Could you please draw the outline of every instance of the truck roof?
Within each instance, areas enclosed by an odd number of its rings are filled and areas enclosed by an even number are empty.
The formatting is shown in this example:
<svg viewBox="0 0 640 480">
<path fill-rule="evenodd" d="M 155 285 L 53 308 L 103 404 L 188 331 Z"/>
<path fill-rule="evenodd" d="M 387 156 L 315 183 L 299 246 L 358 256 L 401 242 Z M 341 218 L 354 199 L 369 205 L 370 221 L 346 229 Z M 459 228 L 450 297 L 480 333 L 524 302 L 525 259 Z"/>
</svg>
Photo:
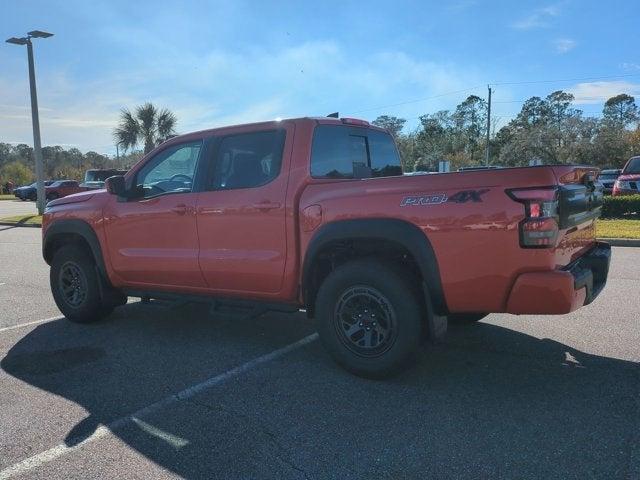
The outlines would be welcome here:
<svg viewBox="0 0 640 480">
<path fill-rule="evenodd" d="M 300 123 L 311 122 L 317 124 L 351 125 L 351 126 L 369 128 L 386 132 L 387 130 L 374 125 L 365 120 L 346 117 L 342 118 L 328 117 L 299 117 L 297 118 L 290 118 L 240 124 L 229 125 L 196 131 L 183 134 L 172 137 L 165 141 L 172 143 L 187 140 L 195 136 L 201 136 L 205 134 L 209 135 L 228 130 L 232 130 L 240 128 L 251 127 L 276 127 L 285 123 Z"/>
</svg>

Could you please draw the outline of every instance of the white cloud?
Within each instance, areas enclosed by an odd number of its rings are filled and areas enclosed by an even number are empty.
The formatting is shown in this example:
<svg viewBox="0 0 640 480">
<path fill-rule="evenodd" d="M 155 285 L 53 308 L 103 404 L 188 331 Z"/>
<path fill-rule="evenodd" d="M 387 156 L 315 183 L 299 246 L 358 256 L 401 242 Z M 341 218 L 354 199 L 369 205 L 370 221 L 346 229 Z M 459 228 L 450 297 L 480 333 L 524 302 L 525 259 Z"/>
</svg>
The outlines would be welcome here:
<svg viewBox="0 0 640 480">
<path fill-rule="evenodd" d="M 620 65 L 624 70 L 633 71 L 640 71 L 640 65 L 639 63 L 629 62 L 624 62 Z"/>
<path fill-rule="evenodd" d="M 575 40 L 567 38 L 562 38 L 554 40 L 552 43 L 557 54 L 564 54 L 572 50 L 576 47 L 577 43 Z"/>
<path fill-rule="evenodd" d="M 516 29 L 523 30 L 527 30 L 549 26 L 551 19 L 560 15 L 560 9 L 559 5 L 550 5 L 545 7 L 539 8 L 519 20 L 514 22 L 511 26 Z"/>
<path fill-rule="evenodd" d="M 640 84 L 636 83 L 632 83 L 625 81 L 599 81 L 601 82 L 580 83 L 566 90 L 573 94 L 575 98 L 574 104 L 602 104 L 608 99 L 619 94 L 625 93 L 631 95 L 640 95 Z"/>
<path fill-rule="evenodd" d="M 461 98 L 450 96 L 428 102 L 378 110 L 372 107 L 404 101 L 408 99 L 435 96 L 481 83 L 477 73 L 467 67 L 463 70 L 451 65 L 419 60 L 401 51 L 368 52 L 355 61 L 344 46 L 332 41 L 318 41 L 277 49 L 254 48 L 250 50 L 212 50 L 203 55 L 156 40 L 151 44 L 142 46 L 146 59 L 117 72 L 100 72 L 99 78 L 91 81 L 78 79 L 66 71 L 39 71 L 38 86 L 43 144 L 73 144 L 84 150 L 113 153 L 112 131 L 117 122 L 120 108 L 150 101 L 177 113 L 179 133 L 232 124 L 308 115 L 324 115 L 334 111 L 344 114 L 366 110 L 371 118 L 383 113 L 401 115 L 409 118 L 457 103 Z M 27 81 L 17 74 L 0 79 L 0 129 L 3 137 L 31 144 L 31 128 Z"/>
</svg>

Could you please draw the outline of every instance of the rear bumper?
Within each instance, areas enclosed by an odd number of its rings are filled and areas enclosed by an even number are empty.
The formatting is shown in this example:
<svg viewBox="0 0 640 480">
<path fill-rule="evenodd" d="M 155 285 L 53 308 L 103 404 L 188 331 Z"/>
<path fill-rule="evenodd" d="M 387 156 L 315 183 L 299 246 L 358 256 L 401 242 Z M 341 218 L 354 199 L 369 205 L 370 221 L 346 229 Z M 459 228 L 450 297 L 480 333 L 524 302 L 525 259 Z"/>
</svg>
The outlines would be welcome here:
<svg viewBox="0 0 640 480">
<path fill-rule="evenodd" d="M 563 269 L 553 271 L 524 273 L 518 276 L 508 298 L 506 312 L 514 314 L 563 314 L 568 313 L 592 302 L 604 288 L 608 275 L 611 253 L 610 244 L 599 242 L 584 255 Z"/>
</svg>

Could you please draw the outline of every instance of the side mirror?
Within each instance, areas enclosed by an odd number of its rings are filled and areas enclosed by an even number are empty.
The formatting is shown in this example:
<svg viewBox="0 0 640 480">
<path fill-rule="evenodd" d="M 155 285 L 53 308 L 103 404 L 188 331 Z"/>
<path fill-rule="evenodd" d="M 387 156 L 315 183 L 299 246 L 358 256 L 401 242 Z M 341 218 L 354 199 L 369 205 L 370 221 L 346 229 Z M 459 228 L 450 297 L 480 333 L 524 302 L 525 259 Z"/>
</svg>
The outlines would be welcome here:
<svg viewBox="0 0 640 480">
<path fill-rule="evenodd" d="M 126 185 L 125 181 L 124 176 L 113 176 L 105 179 L 105 187 L 107 191 L 111 194 L 123 197 L 126 196 Z"/>
</svg>

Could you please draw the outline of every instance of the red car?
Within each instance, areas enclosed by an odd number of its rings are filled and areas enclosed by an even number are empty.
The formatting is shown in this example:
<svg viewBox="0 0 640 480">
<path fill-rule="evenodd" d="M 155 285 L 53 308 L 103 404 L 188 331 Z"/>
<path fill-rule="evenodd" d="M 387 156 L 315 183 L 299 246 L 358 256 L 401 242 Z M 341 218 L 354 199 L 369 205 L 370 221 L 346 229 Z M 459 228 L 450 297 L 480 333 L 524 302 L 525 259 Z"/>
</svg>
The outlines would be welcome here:
<svg viewBox="0 0 640 480">
<path fill-rule="evenodd" d="M 600 215 L 603 197 L 597 169 L 564 165 L 472 171 L 418 176 L 403 175 L 399 156 L 391 134 L 357 119 L 303 118 L 207 130 L 175 137 L 148 154 L 125 175 L 108 178 L 105 191 L 88 191 L 49 203 L 43 222 L 43 257 L 50 266 L 51 291 L 59 308 L 71 321 L 90 322 L 105 317 L 129 296 L 199 300 L 261 312 L 265 310 L 296 311 L 303 309 L 315 319 L 323 344 L 338 363 L 358 375 L 380 377 L 400 369 L 425 338 L 438 339 L 445 333 L 448 317 L 476 321 L 493 311 L 520 314 L 565 314 L 592 302 L 606 285 L 611 247 L 595 240 L 595 219 Z"/>
<path fill-rule="evenodd" d="M 626 164 L 622 171 L 622 172 L 615 182 L 612 194 L 613 196 L 632 195 L 640 194 L 640 156 L 636 156 L 631 158 Z"/>
<path fill-rule="evenodd" d="M 45 187 L 45 198 L 50 201 L 87 190 L 87 188 L 80 186 L 79 182 L 72 180 L 58 180 Z"/>
</svg>

